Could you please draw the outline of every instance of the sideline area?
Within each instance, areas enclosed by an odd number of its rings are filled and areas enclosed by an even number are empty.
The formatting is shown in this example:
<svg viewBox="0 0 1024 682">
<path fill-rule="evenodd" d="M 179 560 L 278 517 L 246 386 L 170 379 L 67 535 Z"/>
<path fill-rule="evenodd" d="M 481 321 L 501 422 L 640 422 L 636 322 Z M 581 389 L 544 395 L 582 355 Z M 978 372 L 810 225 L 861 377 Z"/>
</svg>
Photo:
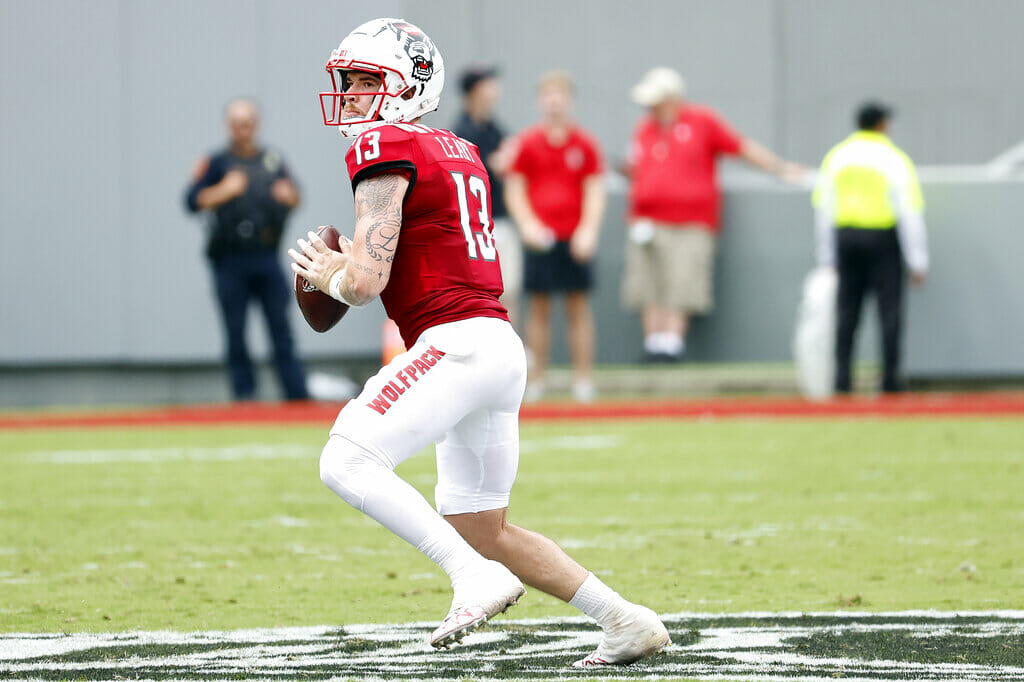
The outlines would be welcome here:
<svg viewBox="0 0 1024 682">
<path fill-rule="evenodd" d="M 584 420 L 655 418 L 678 418 L 683 419 L 773 417 L 876 417 L 953 416 L 1024 416 L 1024 391 L 973 393 L 912 393 L 881 397 L 854 397 L 815 402 L 793 397 L 732 397 L 689 399 L 638 398 L 631 400 L 616 399 L 588 404 L 554 401 L 523 405 L 521 421 Z M 325 424 L 334 420 L 343 403 L 252 403 L 57 411 L 19 411 L 0 414 L 0 429 L 33 429 L 95 427 L 260 424 Z"/>
</svg>

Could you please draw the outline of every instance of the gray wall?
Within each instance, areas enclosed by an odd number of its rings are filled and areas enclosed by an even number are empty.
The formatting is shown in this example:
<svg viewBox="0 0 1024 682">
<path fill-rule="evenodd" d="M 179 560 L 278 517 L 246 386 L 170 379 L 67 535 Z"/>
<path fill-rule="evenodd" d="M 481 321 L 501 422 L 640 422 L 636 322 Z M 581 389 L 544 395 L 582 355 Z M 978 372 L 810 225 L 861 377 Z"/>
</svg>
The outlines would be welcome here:
<svg viewBox="0 0 1024 682">
<path fill-rule="evenodd" d="M 196 157 L 222 143 L 221 107 L 232 94 L 253 94 L 265 104 L 264 139 L 284 152 L 305 190 L 305 202 L 292 220 L 289 241 L 317 223 L 352 224 L 351 199 L 343 163 L 344 143 L 321 123 L 316 94 L 329 83 L 322 66 L 330 50 L 351 27 L 376 15 L 401 15 L 427 30 L 445 53 L 450 81 L 470 62 L 495 62 L 503 68 L 506 95 L 500 116 L 512 131 L 534 120 L 533 89 L 538 72 L 553 65 L 569 68 L 580 80 L 579 119 L 599 135 L 610 158 L 620 158 L 639 110 L 628 101 L 628 87 L 651 65 L 670 63 L 687 75 L 691 97 L 719 109 L 741 131 L 804 163 L 813 164 L 848 129 L 851 107 L 868 94 L 886 98 L 900 109 L 893 134 L 919 164 L 980 163 L 1019 140 L 1023 128 L 1016 114 L 1024 108 L 1015 35 L 1024 19 L 1024 3 L 1009 0 L 912 2 L 908 0 L 751 0 L 616 2 L 602 0 L 487 2 L 464 0 L 365 2 L 258 0 L 184 1 L 164 0 L 4 0 L 0 13 L 0 365 L 96 362 L 206 362 L 219 357 L 220 335 L 201 252 L 201 223 L 181 209 L 181 194 Z M 717 314 L 694 329 L 693 356 L 711 359 L 780 359 L 787 356 L 794 290 L 810 262 L 810 247 L 790 250 L 765 235 L 783 232 L 802 243 L 810 237 L 810 212 L 801 193 L 772 187 L 729 196 Z M 979 237 L 960 245 L 989 277 L 964 283 L 937 264 L 934 280 L 911 306 L 911 344 L 921 334 L 920 369 L 991 355 L 992 336 L 1009 341 L 987 325 L 1007 322 L 989 314 L 990 285 L 1020 292 L 1020 276 L 1006 267 L 1007 243 L 1016 238 L 1020 210 L 1005 186 L 929 188 L 932 225 L 968 223 Z M 602 360 L 632 360 L 638 337 L 625 332 L 614 286 L 622 198 L 611 204 L 601 262 Z M 352 314 L 337 332 L 320 337 L 297 322 L 301 350 L 310 357 L 373 353 L 379 345 L 381 310 Z M 939 292 L 961 302 L 973 327 L 950 334 Z M 432 124 L 448 125 L 458 108 L 451 88 Z M 738 302 L 752 296 L 766 305 L 755 327 Z M 978 213 L 976 197 L 997 196 L 1007 211 Z M 771 273 L 746 266 L 761 261 L 772 262 Z M 259 352 L 266 348 L 262 334 L 253 334 Z M 938 249 L 947 232 L 934 232 Z"/>
</svg>

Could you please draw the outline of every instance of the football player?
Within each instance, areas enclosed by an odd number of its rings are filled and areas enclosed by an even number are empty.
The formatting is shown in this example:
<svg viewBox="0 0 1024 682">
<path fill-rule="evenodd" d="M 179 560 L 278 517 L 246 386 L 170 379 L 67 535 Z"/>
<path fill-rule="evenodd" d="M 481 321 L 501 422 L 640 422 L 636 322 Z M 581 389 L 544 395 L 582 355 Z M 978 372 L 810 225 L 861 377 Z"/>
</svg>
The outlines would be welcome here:
<svg viewBox="0 0 1024 682">
<path fill-rule="evenodd" d="M 341 239 L 341 253 L 330 250 L 312 231 L 290 251 L 293 270 L 321 290 L 352 307 L 362 307 L 380 295 L 389 317 L 396 321 L 408 349 L 388 363 L 339 414 L 320 459 L 321 480 L 339 496 L 392 531 L 437 563 L 449 575 L 454 593 L 450 611 L 429 639 L 433 647 L 446 648 L 493 616 L 511 607 L 525 594 L 523 582 L 564 600 L 598 621 L 605 632 L 596 651 L 573 664 L 582 667 L 628 663 L 653 654 L 670 643 L 667 630 L 652 610 L 625 600 L 546 537 L 507 522 L 507 509 L 519 456 L 518 415 L 527 375 L 524 349 L 497 297 L 502 293 L 500 266 L 493 240 L 489 178 L 475 147 L 450 132 L 420 125 L 419 118 L 437 108 L 444 81 L 444 64 L 436 46 L 420 29 L 399 19 L 376 19 L 354 29 L 333 52 L 326 66 L 335 87 L 320 97 L 325 122 L 354 140 L 345 157 L 354 192 L 356 220 L 353 240 Z M 438 478 L 434 510 L 422 495 L 393 472 L 401 462 L 431 443 L 436 443 Z"/>
</svg>

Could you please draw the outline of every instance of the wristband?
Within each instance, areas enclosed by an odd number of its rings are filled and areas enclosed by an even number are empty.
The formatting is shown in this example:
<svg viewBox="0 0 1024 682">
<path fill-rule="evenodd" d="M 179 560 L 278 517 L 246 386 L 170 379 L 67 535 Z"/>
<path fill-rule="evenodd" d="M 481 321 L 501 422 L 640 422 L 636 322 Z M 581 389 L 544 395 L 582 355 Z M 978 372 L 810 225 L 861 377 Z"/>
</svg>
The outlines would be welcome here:
<svg viewBox="0 0 1024 682">
<path fill-rule="evenodd" d="M 330 280 L 327 293 L 333 298 L 353 308 L 361 308 L 365 306 L 367 302 L 358 303 L 347 300 L 341 293 L 341 284 L 347 269 L 347 267 L 334 274 Z"/>
<path fill-rule="evenodd" d="M 346 273 L 347 267 L 340 270 L 333 275 L 330 280 L 327 293 L 333 298 L 344 303 L 348 303 L 342 296 L 340 292 L 341 283 Z"/>
</svg>

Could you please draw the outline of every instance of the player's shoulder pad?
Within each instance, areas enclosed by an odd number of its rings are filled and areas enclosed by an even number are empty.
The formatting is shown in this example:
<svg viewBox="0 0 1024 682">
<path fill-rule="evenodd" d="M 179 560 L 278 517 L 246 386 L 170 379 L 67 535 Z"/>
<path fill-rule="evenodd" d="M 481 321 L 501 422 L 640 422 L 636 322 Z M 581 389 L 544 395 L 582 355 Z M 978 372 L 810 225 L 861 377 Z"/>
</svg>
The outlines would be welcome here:
<svg viewBox="0 0 1024 682">
<path fill-rule="evenodd" d="M 375 132 L 379 133 L 379 139 L 382 141 L 394 142 L 395 141 L 403 141 L 412 139 L 414 133 L 408 124 L 394 123 L 389 123 L 378 126 L 362 133 L 357 139 L 363 139 Z"/>
<path fill-rule="evenodd" d="M 414 133 L 398 124 L 384 124 L 363 132 L 357 136 L 346 153 L 346 161 L 350 167 L 354 165 L 361 167 L 372 165 L 378 161 L 388 160 L 398 157 L 408 158 L 410 154 L 409 148 L 413 142 Z"/>
<path fill-rule="evenodd" d="M 416 131 L 405 124 L 385 124 L 373 128 L 364 132 L 357 137 L 346 154 L 346 163 L 353 188 L 363 179 L 380 173 L 398 169 L 410 171 L 415 176 L 417 154 L 415 147 L 419 142 L 415 139 Z"/>
<path fill-rule="evenodd" d="M 459 135 L 453 131 L 448 130 L 436 129 L 440 132 L 446 133 L 451 135 L 455 137 L 463 143 L 479 154 L 479 148 L 477 144 L 471 141 L 464 137 Z"/>
</svg>

